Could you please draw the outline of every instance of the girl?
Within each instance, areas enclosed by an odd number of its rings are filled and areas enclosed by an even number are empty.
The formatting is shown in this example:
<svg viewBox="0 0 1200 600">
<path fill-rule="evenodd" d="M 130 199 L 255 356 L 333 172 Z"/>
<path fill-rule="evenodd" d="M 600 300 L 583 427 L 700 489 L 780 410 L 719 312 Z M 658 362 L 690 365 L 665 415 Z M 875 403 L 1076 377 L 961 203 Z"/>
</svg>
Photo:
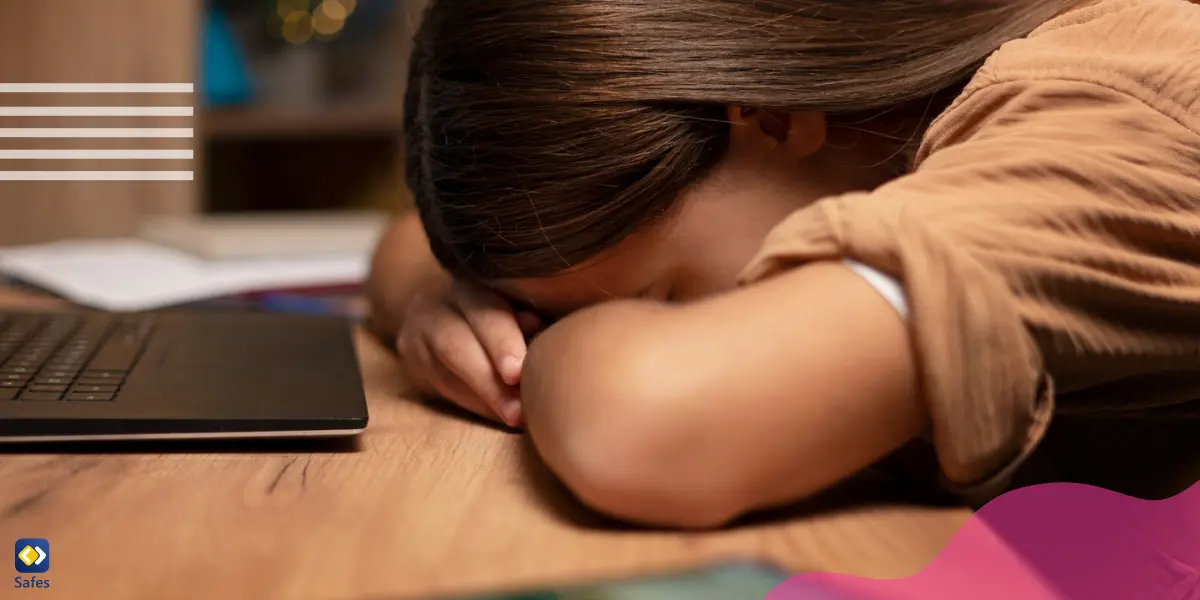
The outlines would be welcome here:
<svg viewBox="0 0 1200 600">
<path fill-rule="evenodd" d="M 416 41 L 406 108 L 407 173 L 421 221 L 400 220 L 378 249 L 370 288 L 378 331 L 395 341 L 413 382 L 470 410 L 528 430 L 542 458 L 583 501 L 610 515 L 651 524 L 703 527 L 812 495 L 907 445 L 929 445 L 944 484 L 973 499 L 1003 492 L 1055 422 L 1086 417 L 1120 435 L 1132 422 L 1184 423 L 1196 440 L 1200 385 L 1200 7 L 1185 0 L 844 0 L 445 0 L 431 5 Z"/>
</svg>

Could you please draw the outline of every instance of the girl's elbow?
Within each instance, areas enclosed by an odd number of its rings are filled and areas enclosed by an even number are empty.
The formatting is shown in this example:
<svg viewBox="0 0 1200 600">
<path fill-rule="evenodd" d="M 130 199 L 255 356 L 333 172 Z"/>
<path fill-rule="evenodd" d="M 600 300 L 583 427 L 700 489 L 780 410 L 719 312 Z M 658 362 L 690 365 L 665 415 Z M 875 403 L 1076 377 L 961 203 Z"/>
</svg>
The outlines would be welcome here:
<svg viewBox="0 0 1200 600">
<path fill-rule="evenodd" d="M 647 525 L 698 529 L 718 527 L 739 515 L 725 491 L 712 493 L 717 473 L 707 472 L 704 466 L 696 463 L 699 454 L 689 447 L 693 437 L 672 409 L 673 401 L 653 380 L 625 377 L 615 374 L 599 386 L 595 381 L 574 388 L 572 402 L 588 402 L 601 410 L 577 412 L 580 418 L 560 421 L 548 428 L 531 427 L 535 444 L 552 470 L 582 502 L 597 511 L 622 520 Z"/>
<path fill-rule="evenodd" d="M 626 521 L 659 526 L 706 528 L 724 524 L 738 515 L 728 483 L 736 479 L 703 457 L 712 456 L 714 437 L 707 418 L 697 418 L 699 403 L 676 378 L 682 366 L 677 346 L 663 343 L 661 309 L 642 303 L 612 303 L 573 315 L 546 332 L 531 345 L 522 382 L 522 395 L 529 432 L 543 460 L 583 503 L 600 512 Z"/>
</svg>

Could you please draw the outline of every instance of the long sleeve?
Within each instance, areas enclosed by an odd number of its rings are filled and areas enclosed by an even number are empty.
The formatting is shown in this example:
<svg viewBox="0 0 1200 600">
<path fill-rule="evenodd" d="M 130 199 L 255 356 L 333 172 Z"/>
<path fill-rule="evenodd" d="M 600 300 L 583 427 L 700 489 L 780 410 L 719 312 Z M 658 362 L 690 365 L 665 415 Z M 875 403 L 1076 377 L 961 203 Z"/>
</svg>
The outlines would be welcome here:
<svg viewBox="0 0 1200 600">
<path fill-rule="evenodd" d="M 958 99 L 927 131 L 913 173 L 874 191 L 829 198 L 796 212 L 774 230 L 742 276 L 746 284 L 807 261 L 852 259 L 898 279 L 905 289 L 924 396 L 932 418 L 932 438 L 942 473 L 951 487 L 974 496 L 996 494 L 1043 438 L 1054 414 L 1155 415 L 1200 415 L 1200 123 L 1200 7 L 1181 0 L 1109 0 L 1066 15 L 994 55 Z"/>
</svg>

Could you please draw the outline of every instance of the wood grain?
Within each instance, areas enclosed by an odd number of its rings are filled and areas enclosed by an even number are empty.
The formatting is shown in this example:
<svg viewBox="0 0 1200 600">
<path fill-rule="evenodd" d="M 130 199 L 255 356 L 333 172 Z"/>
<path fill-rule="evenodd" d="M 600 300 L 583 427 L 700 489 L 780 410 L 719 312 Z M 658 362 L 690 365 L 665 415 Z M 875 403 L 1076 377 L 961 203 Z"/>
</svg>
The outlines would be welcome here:
<svg viewBox="0 0 1200 600">
<path fill-rule="evenodd" d="M 845 572 L 874 577 L 900 577 L 916 572 L 932 559 L 969 516 L 965 510 L 870 503 L 780 514 L 717 532 L 687 533 L 632 529 L 607 522 L 579 506 L 538 463 L 522 436 L 501 431 L 410 399 L 393 356 L 365 334 L 357 339 L 372 420 L 366 433 L 353 444 L 159 445 L 5 449 L 0 456 L 0 540 L 44 536 L 52 545 L 51 589 L 38 592 L 38 598 L 141 599 L 228 598 L 317 599 L 426 597 L 616 577 L 696 566 L 735 557 L 770 561 L 792 571 L 815 570 Z M 17 596 L 11 588 L 0 585 L 0 598 Z"/>
</svg>

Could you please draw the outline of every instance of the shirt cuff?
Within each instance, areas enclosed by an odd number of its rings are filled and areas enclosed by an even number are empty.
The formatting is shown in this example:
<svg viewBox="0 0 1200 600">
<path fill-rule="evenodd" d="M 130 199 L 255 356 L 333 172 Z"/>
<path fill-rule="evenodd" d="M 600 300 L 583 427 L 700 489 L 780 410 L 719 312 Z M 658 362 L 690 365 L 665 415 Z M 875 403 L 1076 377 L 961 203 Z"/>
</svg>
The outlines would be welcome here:
<svg viewBox="0 0 1200 600">
<path fill-rule="evenodd" d="M 874 268 L 853 260 L 846 259 L 842 262 L 860 276 L 891 304 L 905 322 L 909 317 L 908 301 L 902 285 L 894 278 Z"/>
</svg>

